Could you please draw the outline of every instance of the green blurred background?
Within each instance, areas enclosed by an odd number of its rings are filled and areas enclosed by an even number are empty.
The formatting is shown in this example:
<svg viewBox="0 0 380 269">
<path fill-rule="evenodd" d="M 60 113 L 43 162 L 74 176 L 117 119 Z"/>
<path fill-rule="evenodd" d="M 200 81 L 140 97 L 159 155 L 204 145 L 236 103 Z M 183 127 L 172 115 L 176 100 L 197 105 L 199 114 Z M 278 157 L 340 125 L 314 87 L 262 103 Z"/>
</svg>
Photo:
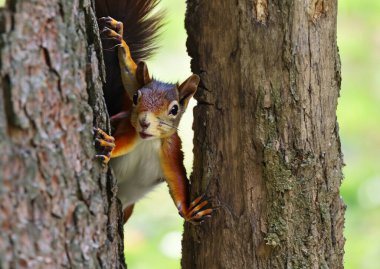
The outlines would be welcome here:
<svg viewBox="0 0 380 269">
<path fill-rule="evenodd" d="M 344 173 L 345 177 L 341 190 L 342 195 L 347 206 L 345 236 L 347 240 L 345 248 L 345 269 L 380 269 L 380 120 L 380 0 L 339 0 L 338 25 L 338 42 L 342 63 L 342 89 L 338 107 L 338 118 L 345 163 Z M 162 185 L 137 204 L 134 214 L 125 227 L 126 248 L 125 253 L 129 268 L 134 269 L 169 269 L 180 268 L 182 221 L 169 196 L 166 185 Z M 162 0 L 161 6 L 167 10 L 167 24 L 164 29 L 160 42 L 162 46 L 158 54 L 148 64 L 151 72 L 156 77 L 166 81 L 182 81 L 190 75 L 190 60 L 186 52 L 186 35 L 184 27 L 185 0 Z M 179 129 L 184 142 L 187 171 L 191 171 L 192 157 L 192 133 L 191 128 L 192 114 L 190 109 Z M 1 6 L 5 0 L 0 0 Z"/>
<path fill-rule="evenodd" d="M 346 242 L 345 251 L 345 269 L 380 269 L 380 263 L 380 0 L 340 0 L 338 14 L 338 42 L 342 63 L 342 83 L 341 96 L 338 107 L 338 119 L 343 150 L 346 166 L 343 171 L 345 176 L 341 189 L 341 193 L 347 205 L 345 231 Z"/>
</svg>

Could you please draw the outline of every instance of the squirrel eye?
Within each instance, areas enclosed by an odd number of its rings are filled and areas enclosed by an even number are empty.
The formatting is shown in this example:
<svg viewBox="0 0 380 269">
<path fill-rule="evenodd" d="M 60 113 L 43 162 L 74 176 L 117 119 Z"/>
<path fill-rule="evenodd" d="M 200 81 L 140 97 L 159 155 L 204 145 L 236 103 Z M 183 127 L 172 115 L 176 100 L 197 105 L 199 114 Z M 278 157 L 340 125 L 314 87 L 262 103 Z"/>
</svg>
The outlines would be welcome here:
<svg viewBox="0 0 380 269">
<path fill-rule="evenodd" d="M 178 105 L 173 105 L 173 106 L 170 111 L 169 114 L 173 115 L 173 116 L 177 115 L 178 111 Z"/>
<path fill-rule="evenodd" d="M 133 96 L 133 101 L 134 105 L 137 105 L 139 96 L 139 91 L 137 91 Z"/>
</svg>

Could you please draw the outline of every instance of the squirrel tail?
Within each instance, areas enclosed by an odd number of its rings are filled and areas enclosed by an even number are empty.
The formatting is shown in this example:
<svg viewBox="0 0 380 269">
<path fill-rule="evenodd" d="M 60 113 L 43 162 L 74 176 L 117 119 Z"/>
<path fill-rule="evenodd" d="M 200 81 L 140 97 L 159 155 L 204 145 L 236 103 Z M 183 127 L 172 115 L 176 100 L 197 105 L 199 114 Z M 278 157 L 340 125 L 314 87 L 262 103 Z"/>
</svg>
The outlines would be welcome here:
<svg viewBox="0 0 380 269">
<path fill-rule="evenodd" d="M 154 52 L 157 48 L 155 42 L 158 36 L 160 27 L 161 28 L 163 24 L 164 11 L 154 11 L 161 0 L 95 0 L 96 10 L 96 14 L 98 18 L 103 17 L 110 16 L 116 20 L 122 22 L 124 26 L 124 32 L 123 37 L 130 49 L 133 58 L 136 63 L 148 59 Z"/>
<path fill-rule="evenodd" d="M 123 38 L 128 45 L 131 53 L 132 59 L 137 63 L 144 61 L 150 57 L 158 47 L 156 41 L 159 31 L 163 24 L 164 12 L 155 10 L 161 0 L 95 0 L 95 4 L 96 16 L 99 18 L 109 16 L 118 21 L 123 22 Z M 117 49 L 110 49 L 116 44 L 109 40 L 102 40 L 104 51 L 104 60 L 106 71 L 106 82 L 103 88 L 104 95 L 109 115 L 111 116 L 116 114 L 131 107 L 131 100 L 127 98 L 126 93 L 123 87 L 117 53 Z"/>
</svg>

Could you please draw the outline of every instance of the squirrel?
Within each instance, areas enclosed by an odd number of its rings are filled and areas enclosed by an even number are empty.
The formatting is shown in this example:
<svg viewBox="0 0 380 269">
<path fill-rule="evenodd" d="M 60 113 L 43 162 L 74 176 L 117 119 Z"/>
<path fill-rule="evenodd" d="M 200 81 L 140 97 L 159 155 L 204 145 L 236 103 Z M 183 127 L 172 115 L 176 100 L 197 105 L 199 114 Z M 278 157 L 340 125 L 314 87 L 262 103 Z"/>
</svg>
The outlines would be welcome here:
<svg viewBox="0 0 380 269">
<path fill-rule="evenodd" d="M 165 180 L 168 185 L 170 194 L 181 216 L 187 221 L 193 223 L 198 223 L 211 216 L 213 210 L 204 195 L 190 202 L 190 185 L 183 162 L 183 153 L 181 147 L 181 140 L 177 133 L 179 122 L 191 98 L 196 92 L 200 79 L 198 75 L 193 74 L 181 84 L 166 83 L 153 79 L 150 75 L 145 60 L 152 54 L 157 47 L 154 42 L 158 35 L 158 31 L 162 25 L 163 12 L 153 12 L 160 0 L 95 0 L 95 7 L 99 25 L 103 27 L 101 32 L 106 70 L 106 82 L 103 90 L 108 111 L 113 129 L 112 136 L 95 127 L 97 145 L 103 150 L 97 157 L 111 166 L 118 181 L 118 195 L 123 207 L 124 223 L 129 219 L 135 203 L 158 184 Z"/>
</svg>

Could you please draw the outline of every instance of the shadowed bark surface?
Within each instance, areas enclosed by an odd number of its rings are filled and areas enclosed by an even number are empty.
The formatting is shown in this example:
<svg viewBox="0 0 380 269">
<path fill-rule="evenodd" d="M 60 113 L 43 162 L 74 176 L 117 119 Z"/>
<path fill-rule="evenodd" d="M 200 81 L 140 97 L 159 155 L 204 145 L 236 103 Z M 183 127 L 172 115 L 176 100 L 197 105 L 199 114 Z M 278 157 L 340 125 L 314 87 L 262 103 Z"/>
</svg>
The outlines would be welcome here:
<svg viewBox="0 0 380 269">
<path fill-rule="evenodd" d="M 1 85 L 0 106 L 0 268 L 124 268 L 123 258 L 122 229 L 119 204 L 115 196 L 116 185 L 111 173 L 105 169 L 94 158 L 95 153 L 92 130 L 93 125 L 107 129 L 107 117 L 102 93 L 103 65 L 99 64 L 101 57 L 97 25 L 92 2 L 88 0 L 80 1 L 66 0 L 36 1 L 9 0 L 0 14 L 0 30 L 1 34 L 0 51 L 0 81 Z"/>
<path fill-rule="evenodd" d="M 201 84 L 196 96 L 198 103 L 194 113 L 194 154 L 193 191 L 199 193 L 206 191 L 218 208 L 211 219 L 199 226 L 185 225 L 182 265 L 183 269 L 206 268 L 343 268 L 343 238 L 344 205 L 339 195 L 339 188 L 342 178 L 342 159 L 336 115 L 337 100 L 340 88 L 340 63 L 336 41 L 336 23 L 337 1 L 310 0 L 306 1 L 286 0 L 282 1 L 250 0 L 224 1 L 188 0 L 186 27 L 189 35 L 187 45 L 192 61 L 192 71 L 201 75 Z"/>
</svg>

